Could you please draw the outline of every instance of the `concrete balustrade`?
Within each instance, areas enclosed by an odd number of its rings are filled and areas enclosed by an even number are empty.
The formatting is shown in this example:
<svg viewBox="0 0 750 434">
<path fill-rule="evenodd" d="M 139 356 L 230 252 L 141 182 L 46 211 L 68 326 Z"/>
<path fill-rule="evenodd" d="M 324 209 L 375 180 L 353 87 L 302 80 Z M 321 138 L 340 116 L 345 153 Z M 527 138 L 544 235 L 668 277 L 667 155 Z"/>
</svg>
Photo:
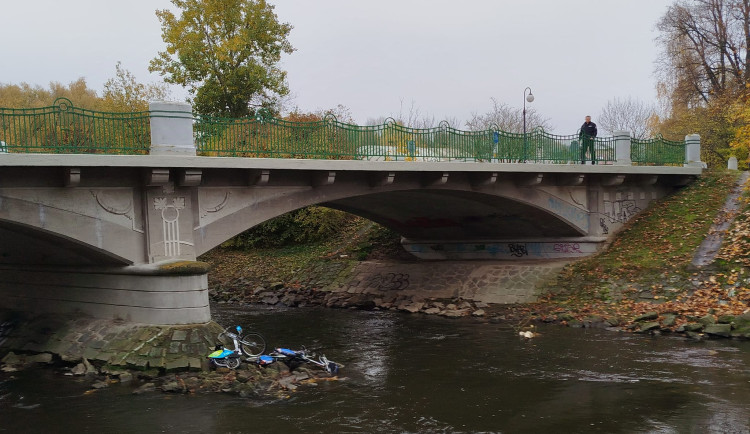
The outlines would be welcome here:
<svg viewBox="0 0 750 434">
<path fill-rule="evenodd" d="M 631 137 L 630 132 L 621 130 L 619 130 L 614 132 L 615 144 L 616 150 L 615 148 L 616 163 L 614 164 L 621 165 L 632 165 L 631 154 Z"/>
<path fill-rule="evenodd" d="M 196 155 L 196 148 L 193 135 L 193 118 L 191 105 L 187 103 L 173 102 L 152 102 L 149 107 L 151 114 L 150 120 L 151 140 L 150 155 Z"/>
<path fill-rule="evenodd" d="M 734 156 L 733 156 L 728 159 L 728 169 L 731 170 L 738 170 L 738 161 L 736 157 Z"/>
<path fill-rule="evenodd" d="M 685 137 L 686 147 L 686 165 L 691 166 L 705 167 L 705 163 L 702 162 L 700 158 L 700 139 L 701 139 L 699 134 L 690 134 Z"/>
</svg>

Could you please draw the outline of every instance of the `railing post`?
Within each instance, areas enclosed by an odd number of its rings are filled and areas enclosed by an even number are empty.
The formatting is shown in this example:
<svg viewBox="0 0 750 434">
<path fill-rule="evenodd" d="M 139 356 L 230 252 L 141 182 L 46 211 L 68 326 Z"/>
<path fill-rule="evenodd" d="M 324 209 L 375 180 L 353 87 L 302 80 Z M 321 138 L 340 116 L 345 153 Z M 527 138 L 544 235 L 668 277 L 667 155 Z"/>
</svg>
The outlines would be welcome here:
<svg viewBox="0 0 750 434">
<path fill-rule="evenodd" d="M 196 155 L 196 148 L 193 137 L 193 123 L 192 108 L 190 104 L 178 102 L 160 102 L 149 103 L 150 113 L 151 144 L 150 155 Z"/>
<path fill-rule="evenodd" d="M 705 167 L 705 165 L 700 159 L 700 135 L 696 134 L 690 134 L 685 137 L 686 149 L 686 161 L 685 166 L 698 166 Z"/>
<path fill-rule="evenodd" d="M 614 131 L 616 165 L 632 165 L 631 154 L 631 139 L 630 132 L 620 130 L 618 131 Z"/>
</svg>

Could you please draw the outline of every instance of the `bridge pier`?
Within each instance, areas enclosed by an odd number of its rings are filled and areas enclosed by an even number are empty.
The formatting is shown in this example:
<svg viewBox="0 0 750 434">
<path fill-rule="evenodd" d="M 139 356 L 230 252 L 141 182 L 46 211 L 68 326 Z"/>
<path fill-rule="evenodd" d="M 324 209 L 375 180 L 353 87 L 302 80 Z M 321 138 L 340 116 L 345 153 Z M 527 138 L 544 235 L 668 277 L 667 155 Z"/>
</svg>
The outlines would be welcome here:
<svg viewBox="0 0 750 434">
<path fill-rule="evenodd" d="M 168 262 L 159 265 L 120 267 L 84 267 L 0 266 L 0 305 L 15 310 L 39 313 L 79 314 L 95 318 L 120 320 L 134 323 L 171 325 L 208 323 L 210 318 L 206 269 L 204 264 L 192 262 Z"/>
</svg>

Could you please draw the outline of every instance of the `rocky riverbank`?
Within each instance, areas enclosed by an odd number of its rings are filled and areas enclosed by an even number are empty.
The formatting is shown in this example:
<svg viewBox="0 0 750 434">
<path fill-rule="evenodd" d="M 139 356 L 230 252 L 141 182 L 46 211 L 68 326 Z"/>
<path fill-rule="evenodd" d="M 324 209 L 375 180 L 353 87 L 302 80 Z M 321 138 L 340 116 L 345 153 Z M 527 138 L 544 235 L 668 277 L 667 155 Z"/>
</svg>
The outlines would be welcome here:
<svg viewBox="0 0 750 434">
<path fill-rule="evenodd" d="M 119 384 L 130 388 L 133 394 L 158 393 L 190 394 L 211 393 L 230 393 L 245 398 L 267 399 L 272 398 L 285 398 L 300 387 L 313 386 L 322 381 L 339 381 L 343 379 L 336 376 L 330 376 L 324 370 L 299 367 L 292 372 L 282 363 L 275 363 L 265 368 L 251 362 L 242 364 L 236 369 L 221 368 L 193 371 L 183 371 L 170 374 L 165 374 L 157 369 L 136 370 L 91 363 L 87 358 L 75 363 L 66 363 L 50 353 L 20 354 L 9 352 L 0 362 L 0 371 L 11 374 L 26 369 L 33 369 L 41 366 L 52 367 L 62 375 L 75 377 L 80 381 L 88 382 L 92 392 Z"/>
<path fill-rule="evenodd" d="M 219 342 L 218 336 L 224 329 L 214 322 L 202 325 L 184 326 L 147 326 L 92 319 L 51 317 L 6 318 L 0 322 L 0 346 L 17 350 L 6 352 L 0 361 L 0 371 L 12 376 L 19 371 L 43 366 L 53 368 L 62 375 L 70 376 L 89 383 L 92 391 L 120 384 L 130 387 L 135 394 L 152 393 L 204 393 L 217 392 L 237 394 L 244 397 L 265 399 L 284 397 L 301 386 L 312 385 L 320 381 L 339 380 L 320 369 L 303 365 L 291 371 L 281 362 L 262 367 L 247 359 L 235 370 L 213 366 L 206 357 Z"/>
</svg>

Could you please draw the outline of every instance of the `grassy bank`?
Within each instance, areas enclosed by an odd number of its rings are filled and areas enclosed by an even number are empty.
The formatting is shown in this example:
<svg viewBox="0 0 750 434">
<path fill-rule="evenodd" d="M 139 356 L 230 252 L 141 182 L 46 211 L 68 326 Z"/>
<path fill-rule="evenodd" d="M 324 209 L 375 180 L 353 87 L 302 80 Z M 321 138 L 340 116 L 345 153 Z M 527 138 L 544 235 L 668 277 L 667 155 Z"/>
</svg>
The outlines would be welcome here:
<svg viewBox="0 0 750 434">
<path fill-rule="evenodd" d="M 609 248 L 597 255 L 569 265 L 539 303 L 526 307 L 537 316 L 546 319 L 552 317 L 563 318 L 567 321 L 584 322 L 597 318 L 604 318 L 611 324 L 637 327 L 634 320 L 643 315 L 653 319 L 655 312 L 661 320 L 669 315 L 668 328 L 673 329 L 707 316 L 741 315 L 748 307 L 746 296 L 750 280 L 743 280 L 748 264 L 745 257 L 750 248 L 750 238 L 743 236 L 748 230 L 743 226 L 750 226 L 750 211 L 746 205 L 740 210 L 737 221 L 730 231 L 717 260 L 714 264 L 701 270 L 691 266 L 693 256 L 714 222 L 728 217 L 720 212 L 728 194 L 736 184 L 739 174 L 730 172 L 715 172 L 707 174 L 675 194 L 655 204 L 629 222 Z M 744 246 L 737 243 L 738 239 L 748 242 Z"/>
</svg>

